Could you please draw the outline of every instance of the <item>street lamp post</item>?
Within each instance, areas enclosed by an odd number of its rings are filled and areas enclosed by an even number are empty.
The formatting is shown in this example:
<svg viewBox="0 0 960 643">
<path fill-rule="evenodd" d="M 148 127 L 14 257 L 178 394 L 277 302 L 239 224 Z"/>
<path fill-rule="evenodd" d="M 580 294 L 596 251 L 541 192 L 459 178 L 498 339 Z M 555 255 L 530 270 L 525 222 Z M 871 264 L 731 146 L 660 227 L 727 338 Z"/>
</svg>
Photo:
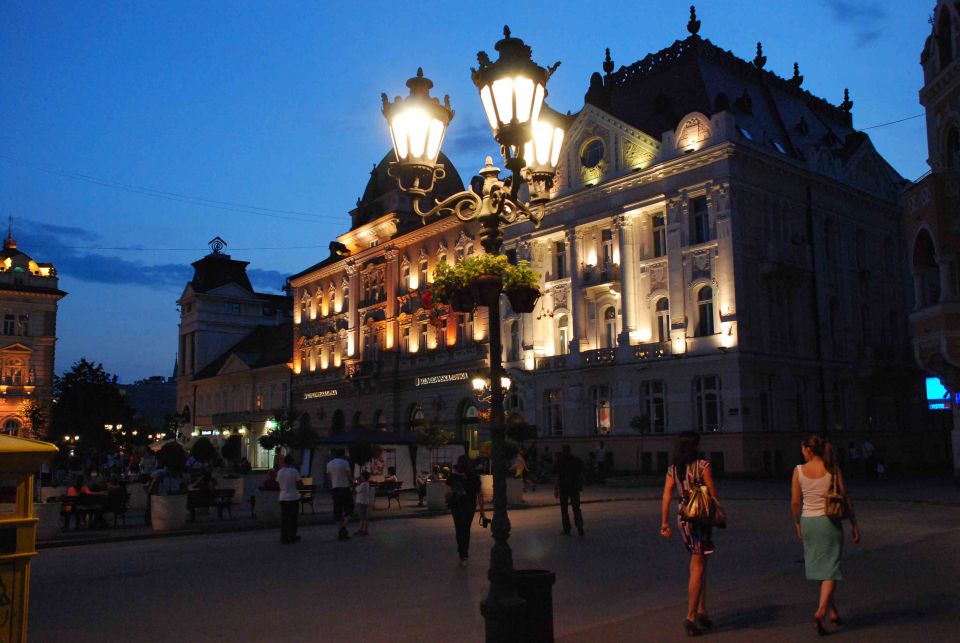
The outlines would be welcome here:
<svg viewBox="0 0 960 643">
<path fill-rule="evenodd" d="M 477 54 L 478 68 L 472 70 L 472 79 L 478 90 L 484 110 L 510 175 L 503 179 L 489 156 L 479 173 L 483 180 L 479 194 L 471 188 L 422 208 L 420 202 L 432 192 L 435 182 L 445 176 L 444 166 L 437 162 L 445 131 L 454 114 L 447 95 L 442 103 L 428 94 L 433 84 L 419 68 L 416 76 L 408 80 L 409 96 L 391 101 L 382 93 L 383 112 L 389 126 L 396 158 L 388 169 L 401 190 L 411 195 L 414 212 L 426 223 L 431 217 L 453 214 L 463 221 L 479 221 L 481 244 L 487 254 L 501 254 L 504 225 L 529 218 L 538 227 L 549 199 L 568 119 L 545 105 L 546 83 L 559 64 L 544 69 L 531 59 L 532 51 L 522 40 L 512 37 L 508 27 L 504 27 L 504 38 L 495 44 L 499 57 L 493 62 L 484 51 Z M 519 641 L 525 637 L 519 625 L 525 603 L 517 594 L 512 555 L 508 542 L 511 527 L 506 506 L 507 465 L 505 448 L 504 392 L 501 386 L 490 385 L 493 492 L 492 550 L 489 572 L 490 590 L 480 607 L 486 623 L 486 641 Z M 490 382 L 499 383 L 503 377 L 500 314 L 500 288 L 487 293 L 479 303 L 489 308 Z M 526 184 L 530 200 L 521 200 L 520 189 Z"/>
</svg>

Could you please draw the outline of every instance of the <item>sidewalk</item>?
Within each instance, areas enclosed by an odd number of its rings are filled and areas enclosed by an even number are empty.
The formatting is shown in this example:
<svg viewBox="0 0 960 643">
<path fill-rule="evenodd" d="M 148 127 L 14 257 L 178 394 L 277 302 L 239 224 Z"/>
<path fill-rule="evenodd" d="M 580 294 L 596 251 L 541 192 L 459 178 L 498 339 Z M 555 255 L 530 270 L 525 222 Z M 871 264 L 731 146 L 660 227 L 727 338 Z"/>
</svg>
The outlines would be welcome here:
<svg viewBox="0 0 960 643">
<path fill-rule="evenodd" d="M 52 539 L 38 541 L 38 548 L 47 548 L 193 535 L 226 533 L 278 528 L 278 522 L 268 523 L 258 521 L 251 516 L 248 504 L 233 506 L 233 518 L 217 519 L 212 509 L 207 516 L 200 515 L 197 523 L 188 523 L 186 528 L 172 532 L 155 532 L 145 524 L 142 511 L 127 514 L 127 525 L 102 529 L 85 529 L 60 533 Z M 851 480 L 847 484 L 855 502 L 909 502 L 960 507 L 960 489 L 947 477 L 930 477 L 913 476 L 877 481 Z M 790 480 L 720 480 L 720 498 L 743 500 L 779 500 L 789 505 Z M 659 501 L 662 491 L 660 478 L 650 477 L 639 482 L 641 486 L 625 487 L 597 485 L 587 486 L 582 493 L 582 503 L 625 501 Z M 402 507 L 386 509 L 382 498 L 370 515 L 371 521 L 433 517 L 447 514 L 446 510 L 437 511 L 418 506 L 416 492 L 409 490 L 402 493 Z M 522 505 L 510 507 L 510 511 L 553 506 L 558 506 L 551 484 L 540 484 L 535 491 L 525 491 Z M 329 494 L 321 492 L 316 495 L 316 513 L 300 514 L 300 524 L 304 526 L 332 524 L 332 505 Z"/>
</svg>

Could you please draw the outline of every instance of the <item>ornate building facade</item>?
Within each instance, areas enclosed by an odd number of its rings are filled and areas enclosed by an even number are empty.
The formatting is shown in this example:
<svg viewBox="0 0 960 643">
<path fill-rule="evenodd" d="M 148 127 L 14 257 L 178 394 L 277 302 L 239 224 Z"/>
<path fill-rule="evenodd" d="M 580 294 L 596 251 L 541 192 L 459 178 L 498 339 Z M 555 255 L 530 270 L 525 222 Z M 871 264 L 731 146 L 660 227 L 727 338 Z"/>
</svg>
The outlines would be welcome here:
<svg viewBox="0 0 960 643">
<path fill-rule="evenodd" d="M 905 195 L 906 234 L 909 245 L 909 262 L 914 288 L 914 309 L 910 316 L 915 360 L 925 371 L 938 377 L 955 396 L 960 390 L 960 218 L 957 213 L 960 205 L 960 63 L 958 59 L 960 15 L 955 4 L 940 0 L 935 8 L 931 34 L 926 41 L 921 54 L 924 82 L 919 97 L 926 114 L 929 173 L 910 186 Z M 952 447 L 955 476 L 960 477 L 960 413 L 953 399 Z"/>
<path fill-rule="evenodd" d="M 898 199 L 904 182 L 853 124 L 849 96 L 836 106 L 803 90 L 798 68 L 787 80 L 767 70 L 761 49 L 750 63 L 698 36 L 699 22 L 692 17 L 687 38 L 618 71 L 608 54 L 568 132 L 551 203 L 540 229 L 523 222 L 506 228 L 504 249 L 513 260 L 528 259 L 543 276 L 543 296 L 532 314 L 516 315 L 504 304 L 504 357 L 513 382 L 508 406 L 536 426 L 542 442 L 569 442 L 582 451 L 603 439 L 617 469 L 665 470 L 677 431 L 692 429 L 705 433 L 702 445 L 719 470 L 782 473 L 797 459 L 801 434 L 827 431 L 840 446 L 870 440 L 892 463 L 909 465 L 942 459 L 942 448 L 918 428 L 921 381 L 909 356 L 907 321 L 911 291 L 896 259 L 905 252 Z M 468 382 L 485 367 L 487 328 L 484 309 L 434 320 L 419 298 L 436 265 L 480 250 L 473 227 L 445 217 L 422 226 L 386 174 L 386 157 L 375 170 L 348 232 L 331 245 L 331 257 L 289 279 L 295 290 L 293 404 L 309 414 L 319 434 L 380 427 L 406 433 L 424 421 L 439 420 L 473 448 L 483 439 L 483 422 Z M 447 182 L 434 197 L 462 189 L 447 160 Z"/>
<path fill-rule="evenodd" d="M 256 438 L 264 433 L 275 410 L 288 408 L 290 401 L 291 355 L 292 329 L 291 325 L 292 299 L 288 296 L 255 292 L 246 273 L 248 262 L 236 260 L 223 252 L 223 242 L 218 238 L 211 242 L 212 252 L 193 264 L 194 274 L 178 301 L 180 313 L 178 358 L 176 371 L 177 407 L 182 432 L 187 435 L 211 437 L 216 445 L 231 434 L 243 435 L 243 452 L 255 466 L 268 467 L 272 465 L 272 456 L 258 447 Z"/>
<path fill-rule="evenodd" d="M 0 354 L 0 430 L 7 434 L 28 437 L 40 437 L 46 427 L 37 425 L 49 422 L 52 401 L 58 301 L 67 294 L 59 289 L 57 273 L 52 264 L 37 262 L 18 248 L 10 229 L 0 255 L 0 314 L 2 318 Z"/>
</svg>

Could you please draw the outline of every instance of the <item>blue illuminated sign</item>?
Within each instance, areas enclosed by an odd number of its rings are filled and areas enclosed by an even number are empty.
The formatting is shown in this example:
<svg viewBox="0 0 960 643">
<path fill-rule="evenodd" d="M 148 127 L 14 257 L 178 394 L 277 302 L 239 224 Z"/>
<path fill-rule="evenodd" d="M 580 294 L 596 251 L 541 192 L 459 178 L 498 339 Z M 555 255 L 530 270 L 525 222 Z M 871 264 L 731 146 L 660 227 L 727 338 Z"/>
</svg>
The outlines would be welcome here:
<svg viewBox="0 0 960 643">
<path fill-rule="evenodd" d="M 960 391 L 953 396 L 943 384 L 939 378 L 933 377 L 926 377 L 925 382 L 926 396 L 929 410 L 950 410 L 954 402 L 960 404 Z"/>
</svg>

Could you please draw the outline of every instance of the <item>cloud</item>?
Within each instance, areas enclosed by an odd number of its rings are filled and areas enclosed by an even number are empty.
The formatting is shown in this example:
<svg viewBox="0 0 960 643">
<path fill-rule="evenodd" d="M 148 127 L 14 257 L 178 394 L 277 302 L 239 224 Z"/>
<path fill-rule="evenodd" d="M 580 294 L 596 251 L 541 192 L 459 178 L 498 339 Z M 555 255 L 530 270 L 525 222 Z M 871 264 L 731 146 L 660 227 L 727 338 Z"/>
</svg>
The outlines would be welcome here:
<svg viewBox="0 0 960 643">
<path fill-rule="evenodd" d="M 474 157 L 494 153 L 497 149 L 497 144 L 493 138 L 488 124 L 484 121 L 480 123 L 468 124 L 462 129 L 458 130 L 446 139 L 444 147 L 446 152 L 465 157 L 469 156 Z"/>
<path fill-rule="evenodd" d="M 831 12 L 836 21 L 853 28 L 854 34 L 854 43 L 856 47 L 863 47 L 879 39 L 883 33 L 882 27 L 888 16 L 887 12 L 877 0 L 823 0 Z"/>
<path fill-rule="evenodd" d="M 131 285 L 180 290 L 192 277 L 193 271 L 189 263 L 149 263 L 101 253 L 94 248 L 88 249 L 84 247 L 105 245 L 102 236 L 92 230 L 69 226 L 61 226 L 23 219 L 18 219 L 15 223 L 14 235 L 20 248 L 40 261 L 53 263 L 59 274 L 94 283 Z M 248 269 L 248 274 L 255 288 L 279 292 L 286 276 L 278 271 L 258 269 Z"/>
</svg>

